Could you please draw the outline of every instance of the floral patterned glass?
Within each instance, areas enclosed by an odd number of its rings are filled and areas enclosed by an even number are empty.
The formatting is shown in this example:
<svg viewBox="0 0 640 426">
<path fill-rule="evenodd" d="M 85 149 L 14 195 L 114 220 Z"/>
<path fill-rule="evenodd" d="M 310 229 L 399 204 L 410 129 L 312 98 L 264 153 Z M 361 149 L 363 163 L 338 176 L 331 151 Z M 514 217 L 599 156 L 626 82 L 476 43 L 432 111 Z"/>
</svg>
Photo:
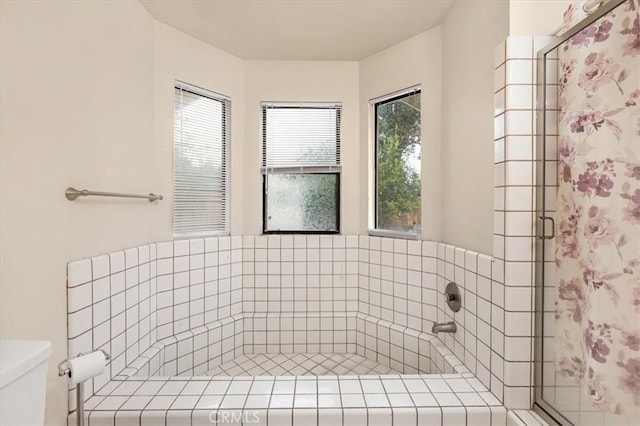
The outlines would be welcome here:
<svg viewBox="0 0 640 426">
<path fill-rule="evenodd" d="M 542 394 L 545 399 L 554 398 L 555 408 L 576 424 L 586 424 L 601 415 L 604 424 L 639 424 L 640 418 L 640 11 L 640 0 L 629 0 L 558 47 L 558 158 L 554 284 L 556 288 L 554 342 L 556 395 Z"/>
</svg>

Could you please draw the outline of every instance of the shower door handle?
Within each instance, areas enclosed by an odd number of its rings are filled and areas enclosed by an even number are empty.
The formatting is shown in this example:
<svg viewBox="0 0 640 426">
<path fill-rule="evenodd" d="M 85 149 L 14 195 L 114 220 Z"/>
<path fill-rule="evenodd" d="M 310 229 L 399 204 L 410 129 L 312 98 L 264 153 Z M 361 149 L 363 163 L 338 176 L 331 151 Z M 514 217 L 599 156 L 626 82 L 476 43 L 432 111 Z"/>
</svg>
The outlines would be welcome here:
<svg viewBox="0 0 640 426">
<path fill-rule="evenodd" d="M 555 221 L 552 217 L 546 216 L 539 216 L 538 219 L 540 220 L 541 226 L 541 232 L 538 238 L 541 239 L 553 239 L 555 236 Z M 545 228 L 546 230 L 546 223 L 548 220 L 551 224 L 551 233 L 550 235 L 546 235 Z"/>
</svg>

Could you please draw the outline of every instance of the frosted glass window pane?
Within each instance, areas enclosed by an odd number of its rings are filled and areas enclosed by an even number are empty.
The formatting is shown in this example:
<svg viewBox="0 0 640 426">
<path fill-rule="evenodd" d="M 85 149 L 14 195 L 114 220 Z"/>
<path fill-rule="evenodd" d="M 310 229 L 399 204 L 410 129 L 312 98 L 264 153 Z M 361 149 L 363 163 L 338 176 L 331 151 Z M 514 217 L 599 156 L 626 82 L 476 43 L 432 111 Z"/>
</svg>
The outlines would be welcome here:
<svg viewBox="0 0 640 426">
<path fill-rule="evenodd" d="M 266 180 L 265 231 L 281 231 L 334 232 L 338 230 L 337 206 L 338 202 L 337 192 L 338 184 L 338 174 L 266 174 Z"/>
</svg>

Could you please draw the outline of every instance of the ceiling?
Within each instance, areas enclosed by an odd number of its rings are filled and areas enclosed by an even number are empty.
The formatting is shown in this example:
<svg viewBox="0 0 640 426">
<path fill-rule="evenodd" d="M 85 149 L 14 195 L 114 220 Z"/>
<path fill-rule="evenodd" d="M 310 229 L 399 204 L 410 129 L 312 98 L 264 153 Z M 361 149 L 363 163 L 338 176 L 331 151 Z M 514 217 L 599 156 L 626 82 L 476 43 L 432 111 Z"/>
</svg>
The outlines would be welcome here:
<svg viewBox="0 0 640 426">
<path fill-rule="evenodd" d="M 245 59 L 262 60 L 360 60 L 439 24 L 455 0 L 140 0 L 155 19 L 225 51 Z"/>
</svg>

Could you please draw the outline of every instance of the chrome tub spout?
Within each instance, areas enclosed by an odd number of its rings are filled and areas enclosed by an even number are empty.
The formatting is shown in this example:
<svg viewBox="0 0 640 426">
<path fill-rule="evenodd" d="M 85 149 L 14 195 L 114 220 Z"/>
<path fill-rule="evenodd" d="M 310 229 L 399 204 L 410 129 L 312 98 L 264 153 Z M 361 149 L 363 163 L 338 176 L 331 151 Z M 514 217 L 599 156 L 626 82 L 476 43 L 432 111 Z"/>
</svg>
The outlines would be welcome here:
<svg viewBox="0 0 640 426">
<path fill-rule="evenodd" d="M 442 323 L 434 323 L 431 330 L 433 334 L 436 334 L 440 332 L 450 333 L 454 333 L 457 331 L 457 327 L 455 322 L 451 321 L 450 322 Z"/>
</svg>

